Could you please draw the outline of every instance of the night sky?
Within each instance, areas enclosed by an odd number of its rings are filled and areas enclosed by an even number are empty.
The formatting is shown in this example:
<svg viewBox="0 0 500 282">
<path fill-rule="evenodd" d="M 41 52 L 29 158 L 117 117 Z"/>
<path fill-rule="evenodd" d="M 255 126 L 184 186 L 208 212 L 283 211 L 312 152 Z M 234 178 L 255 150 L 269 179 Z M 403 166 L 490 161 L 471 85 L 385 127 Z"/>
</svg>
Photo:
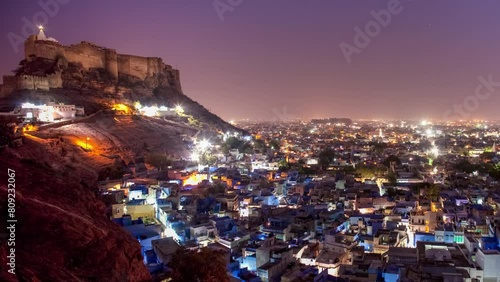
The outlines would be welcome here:
<svg viewBox="0 0 500 282">
<path fill-rule="evenodd" d="M 347 62 L 339 46 L 343 42 L 354 46 L 355 26 L 363 29 L 373 18 L 370 12 L 388 8 L 388 0 L 366 1 L 218 0 L 222 3 L 232 2 L 238 4 L 219 17 L 212 0 L 204 1 L 97 1 L 58 0 L 69 3 L 59 6 L 59 11 L 51 16 L 45 26 L 46 35 L 55 38 L 64 44 L 73 44 L 83 40 L 114 49 L 120 53 L 160 57 L 167 63 L 180 70 L 184 93 L 225 119 L 255 119 L 340 117 L 363 118 L 404 118 L 409 119 L 442 118 L 444 112 L 473 94 L 479 83 L 478 77 L 492 75 L 492 81 L 500 81 L 500 0 L 478 1 L 459 0 L 447 1 L 401 0 L 399 10 L 371 41 Z M 35 13 L 43 10 L 37 1 L 10 0 L 1 2 L 0 17 L 0 75 L 9 74 L 23 57 L 21 45 L 17 54 L 7 35 L 12 33 L 22 36 L 23 16 L 31 21 Z M 470 117 L 476 118 L 499 119 L 500 85 L 499 89 L 470 109 Z"/>
</svg>

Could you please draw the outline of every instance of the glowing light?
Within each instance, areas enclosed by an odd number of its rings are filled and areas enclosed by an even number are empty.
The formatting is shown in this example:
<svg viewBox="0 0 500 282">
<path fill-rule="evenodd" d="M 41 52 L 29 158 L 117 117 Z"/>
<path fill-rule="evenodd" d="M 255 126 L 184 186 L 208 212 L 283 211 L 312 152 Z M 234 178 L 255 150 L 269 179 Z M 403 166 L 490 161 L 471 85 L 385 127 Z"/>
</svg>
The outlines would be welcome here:
<svg viewBox="0 0 500 282">
<path fill-rule="evenodd" d="M 39 30 L 43 30 L 45 28 L 41 25 L 39 25 L 38 28 Z"/>
<path fill-rule="evenodd" d="M 142 108 L 143 115 L 151 117 L 159 115 L 158 114 L 158 107 L 154 106 L 150 106 L 152 107 L 146 107 Z"/>
<path fill-rule="evenodd" d="M 165 229 L 164 233 L 166 237 L 171 237 L 175 240 L 179 240 L 179 237 L 175 231 L 175 230 L 170 227 L 169 227 Z"/>
<path fill-rule="evenodd" d="M 43 105 L 36 105 L 32 103 L 23 103 L 21 106 L 21 108 L 32 109 L 42 109 L 47 106 Z"/>
<path fill-rule="evenodd" d="M 78 146 L 88 151 L 93 150 L 94 148 L 91 143 L 90 145 L 87 139 L 83 140 L 79 139 L 80 140 L 76 140 L 75 143 Z"/>
<path fill-rule="evenodd" d="M 112 110 L 116 111 L 120 111 L 125 113 L 128 114 L 130 110 L 128 106 L 124 104 L 114 104 L 112 108 Z"/>
<path fill-rule="evenodd" d="M 191 159 L 193 161 L 198 161 L 199 159 L 199 154 L 195 152 L 193 154 L 192 152 Z"/>
<path fill-rule="evenodd" d="M 432 155 L 437 156 L 439 155 L 439 151 L 437 147 L 435 145 L 430 151 Z"/>
<path fill-rule="evenodd" d="M 199 147 L 203 150 L 204 150 L 211 146 L 210 142 L 208 140 L 204 139 L 201 142 L 200 140 Z"/>
<path fill-rule="evenodd" d="M 29 125 L 27 125 L 23 127 L 23 132 L 28 131 L 37 131 L 38 129 L 38 127 L 33 125 L 27 124 Z"/>
<path fill-rule="evenodd" d="M 205 174 L 192 174 L 187 178 L 183 180 L 183 185 L 197 185 L 204 180 L 207 180 L 207 175 Z"/>
<path fill-rule="evenodd" d="M 141 110 L 142 106 L 139 101 L 136 101 L 134 104 L 134 108 L 139 111 Z"/>
<path fill-rule="evenodd" d="M 181 105 L 176 105 L 175 107 L 175 111 L 179 114 L 185 113 L 184 112 L 184 110 Z"/>
</svg>

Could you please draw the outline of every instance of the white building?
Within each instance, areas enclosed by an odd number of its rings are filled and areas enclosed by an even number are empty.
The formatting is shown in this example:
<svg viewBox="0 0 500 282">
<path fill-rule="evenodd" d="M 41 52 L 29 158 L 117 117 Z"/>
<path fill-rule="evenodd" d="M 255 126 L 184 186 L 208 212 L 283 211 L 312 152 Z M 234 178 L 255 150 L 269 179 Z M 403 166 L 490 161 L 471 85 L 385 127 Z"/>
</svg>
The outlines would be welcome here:
<svg viewBox="0 0 500 282">
<path fill-rule="evenodd" d="M 83 107 L 78 107 L 74 105 L 67 105 L 60 103 L 49 102 L 48 104 L 37 105 L 30 103 L 25 103 L 15 110 L 15 114 L 19 114 L 26 118 L 31 120 L 35 120 L 45 122 L 53 122 L 59 120 L 63 120 L 75 118 L 78 115 L 84 115 L 84 111 Z"/>
</svg>

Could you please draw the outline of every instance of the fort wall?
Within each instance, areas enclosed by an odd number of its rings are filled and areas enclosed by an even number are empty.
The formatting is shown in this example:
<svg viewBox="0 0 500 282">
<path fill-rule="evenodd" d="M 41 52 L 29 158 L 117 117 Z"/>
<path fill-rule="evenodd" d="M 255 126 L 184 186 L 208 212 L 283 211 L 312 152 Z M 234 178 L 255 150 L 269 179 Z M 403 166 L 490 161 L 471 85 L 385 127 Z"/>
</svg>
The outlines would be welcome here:
<svg viewBox="0 0 500 282">
<path fill-rule="evenodd" d="M 73 45 L 65 46 L 53 41 L 39 40 L 33 35 L 28 38 L 25 42 L 25 59 L 30 60 L 36 57 L 40 57 L 55 60 L 59 56 L 63 56 L 71 63 L 81 64 L 84 69 L 101 68 L 106 69 L 112 77 L 117 78 L 119 73 L 130 75 L 138 78 L 142 80 L 162 73 L 168 71 L 178 75 L 178 70 L 173 70 L 171 66 L 164 64 L 161 58 L 153 57 L 146 57 L 131 55 L 119 54 L 113 49 L 104 48 L 88 42 L 83 42 Z"/>
<path fill-rule="evenodd" d="M 49 86 L 49 82 L 47 77 L 43 77 L 27 75 L 22 75 L 17 77 L 18 79 L 17 83 L 18 81 L 17 89 L 43 90 L 48 91 L 50 87 Z"/>
<path fill-rule="evenodd" d="M 17 77 L 10 75 L 4 75 L 3 78 L 3 85 L 0 85 L 0 97 L 4 97 L 7 96 L 13 92 L 17 89 Z"/>
<path fill-rule="evenodd" d="M 89 42 L 83 41 L 77 44 L 66 46 L 54 40 L 38 40 L 39 37 L 32 35 L 25 42 L 25 59 L 30 62 L 36 58 L 45 58 L 51 60 L 56 60 L 61 57 L 64 57 L 68 63 L 79 64 L 84 70 L 97 69 L 103 69 L 107 71 L 113 79 L 118 79 L 120 73 L 132 76 L 142 80 L 154 78 L 148 82 L 159 86 L 172 86 L 181 91 L 179 71 L 164 63 L 161 58 L 155 57 L 146 57 L 122 54 L 118 54 L 116 50 L 102 47 Z M 60 72 L 43 77 L 39 76 L 21 76 L 12 78 L 13 80 L 6 79 L 0 90 L 0 95 L 7 95 L 18 89 L 32 89 L 47 90 L 50 88 L 62 88 L 63 83 L 61 73 Z"/>
<path fill-rule="evenodd" d="M 119 69 L 118 62 L 118 56 L 115 50 L 107 49 L 105 52 L 105 67 L 111 76 L 116 79 L 118 78 Z"/>
<path fill-rule="evenodd" d="M 20 76 L 6 75 L 3 76 L 3 85 L 0 85 L 0 97 L 5 97 L 17 90 L 40 90 L 47 91 L 51 88 L 62 88 L 63 84 L 61 73 L 59 72 L 45 76 L 21 75 Z"/>
</svg>

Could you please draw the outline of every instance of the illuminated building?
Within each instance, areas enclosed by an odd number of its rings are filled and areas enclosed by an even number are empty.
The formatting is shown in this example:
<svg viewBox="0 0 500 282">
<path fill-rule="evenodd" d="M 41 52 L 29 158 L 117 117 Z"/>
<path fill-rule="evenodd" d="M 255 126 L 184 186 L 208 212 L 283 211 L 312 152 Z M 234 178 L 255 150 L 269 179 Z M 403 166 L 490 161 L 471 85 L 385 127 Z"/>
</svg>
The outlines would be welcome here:
<svg viewBox="0 0 500 282">
<path fill-rule="evenodd" d="M 63 120 L 75 118 L 77 116 L 84 115 L 84 111 L 83 107 L 78 107 L 74 105 L 67 105 L 60 103 L 49 102 L 49 104 L 37 105 L 30 103 L 25 103 L 21 105 L 21 107 L 14 111 L 27 119 L 35 121 L 48 122 L 53 122 L 59 120 Z"/>
</svg>

